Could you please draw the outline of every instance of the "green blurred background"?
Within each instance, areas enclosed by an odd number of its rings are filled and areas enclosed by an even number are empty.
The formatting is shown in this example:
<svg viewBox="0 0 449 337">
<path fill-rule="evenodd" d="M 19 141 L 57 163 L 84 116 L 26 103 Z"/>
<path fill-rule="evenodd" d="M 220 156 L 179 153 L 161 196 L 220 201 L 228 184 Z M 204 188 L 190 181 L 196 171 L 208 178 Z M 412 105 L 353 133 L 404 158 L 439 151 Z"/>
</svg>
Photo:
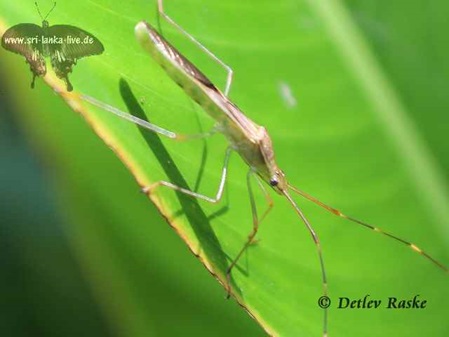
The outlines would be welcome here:
<svg viewBox="0 0 449 337">
<path fill-rule="evenodd" d="M 2 336 L 212 336 L 264 336 L 263 330 L 233 301 L 225 301 L 223 289 L 189 251 L 172 229 L 161 219 L 149 201 L 140 194 L 133 178 L 102 141 L 96 137 L 79 115 L 74 113 L 39 79 L 35 90 L 29 90 L 30 74 L 21 60 L 8 62 L 4 50 L 0 50 L 0 271 L 0 329 Z M 406 105 L 408 116 L 419 130 L 442 177 L 446 193 L 449 176 L 449 117 L 447 113 L 449 105 L 449 36 L 449 3 L 442 1 L 341 1 L 362 33 L 377 60 Z M 324 7 L 334 1 L 322 1 Z"/>
</svg>

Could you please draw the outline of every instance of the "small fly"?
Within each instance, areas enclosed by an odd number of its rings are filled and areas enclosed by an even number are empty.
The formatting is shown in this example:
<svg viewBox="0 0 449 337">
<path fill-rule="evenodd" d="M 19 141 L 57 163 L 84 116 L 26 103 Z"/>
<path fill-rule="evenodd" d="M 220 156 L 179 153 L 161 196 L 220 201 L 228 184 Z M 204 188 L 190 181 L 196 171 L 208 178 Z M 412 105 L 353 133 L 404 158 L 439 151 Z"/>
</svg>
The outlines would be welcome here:
<svg viewBox="0 0 449 337">
<path fill-rule="evenodd" d="M 445 272 L 449 272 L 448 268 L 414 244 L 381 229 L 346 215 L 340 211 L 323 203 L 314 197 L 289 184 L 284 173 L 277 165 L 271 139 L 266 129 L 258 125 L 247 117 L 243 113 L 236 105 L 229 100 L 228 95 L 232 81 L 232 70 L 178 25 L 164 13 L 162 0 L 158 0 L 158 7 L 160 15 L 184 34 L 228 71 L 226 86 L 223 93 L 194 65 L 166 40 L 148 23 L 144 21 L 138 23 L 135 28 L 135 32 L 137 39 L 144 48 L 178 85 L 216 121 L 214 128 L 209 132 L 193 136 L 180 135 L 140 119 L 87 95 L 79 96 L 84 100 L 98 107 L 159 134 L 174 139 L 186 139 L 204 137 L 217 133 L 222 133 L 229 142 L 225 155 L 220 182 L 216 195 L 212 197 L 201 194 L 176 185 L 167 181 L 159 181 L 142 189 L 145 193 L 150 194 L 157 188 L 162 186 L 211 203 L 218 203 L 222 197 L 227 175 L 227 169 L 231 153 L 236 151 L 249 167 L 247 180 L 253 223 L 253 227 L 246 242 L 226 270 L 226 288 L 228 297 L 232 294 L 231 282 L 231 273 L 242 255 L 255 239 L 260 223 L 273 207 L 273 202 L 263 182 L 267 184 L 278 194 L 284 196 L 288 201 L 307 228 L 315 244 L 320 264 L 323 296 L 328 297 L 328 284 L 320 240 L 317 234 L 301 210 L 291 196 L 290 192 L 296 193 L 309 200 L 335 215 L 353 222 L 400 242 L 423 256 Z M 257 215 L 254 197 L 248 181 L 254 176 L 268 202 L 268 206 L 261 218 Z M 325 307 L 323 321 L 323 336 L 327 336 L 327 329 L 328 312 Z"/>
</svg>

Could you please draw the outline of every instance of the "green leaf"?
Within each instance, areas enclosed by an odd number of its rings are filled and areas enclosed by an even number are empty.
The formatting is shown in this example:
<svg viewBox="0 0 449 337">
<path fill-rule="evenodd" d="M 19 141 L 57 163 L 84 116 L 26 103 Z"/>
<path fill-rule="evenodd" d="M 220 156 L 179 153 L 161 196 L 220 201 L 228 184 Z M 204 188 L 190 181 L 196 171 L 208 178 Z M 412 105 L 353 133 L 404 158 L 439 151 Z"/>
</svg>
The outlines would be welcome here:
<svg viewBox="0 0 449 337">
<path fill-rule="evenodd" d="M 166 0 L 165 11 L 187 31 L 233 68 L 235 80 L 231 89 L 231 97 L 249 117 L 267 128 L 272 137 L 279 164 L 292 184 L 349 214 L 410 240 L 447 265 L 449 204 L 445 161 L 432 156 L 442 153 L 423 137 L 413 113 L 423 109 L 423 102 L 431 96 L 432 86 L 424 87 L 420 83 L 429 80 L 418 66 L 402 67 L 400 62 L 387 62 L 389 56 L 408 64 L 412 57 L 406 48 L 395 51 L 396 42 L 412 47 L 399 37 L 394 23 L 402 19 L 401 7 L 382 8 L 382 12 L 393 15 L 391 26 L 385 21 L 375 21 L 373 9 L 354 2 L 350 9 L 339 1 L 271 1 L 244 3 L 240 1 L 173 2 Z M 321 238 L 332 303 L 329 314 L 329 334 L 333 336 L 419 336 L 423 335 L 444 336 L 448 328 L 444 309 L 449 296 L 446 274 L 424 259 L 398 243 L 335 217 L 297 196 L 296 200 Z M 80 60 L 70 77 L 76 92 L 87 94 L 125 111 L 130 110 L 165 128 L 186 134 L 207 130 L 213 123 L 140 47 L 134 37 L 134 25 L 143 18 L 157 26 L 156 3 L 149 1 L 126 3 L 105 1 L 59 3 L 49 18 L 50 24 L 73 24 L 94 34 L 105 46 L 105 54 Z M 251 246 L 232 273 L 233 290 L 236 298 L 269 334 L 284 336 L 317 336 L 321 334 L 323 313 L 316 303 L 322 292 L 320 268 L 315 247 L 308 232 L 286 200 L 273 194 L 275 207 L 261 225 L 257 243 Z M 218 186 L 226 141 L 219 135 L 206 141 L 176 142 L 160 138 L 78 100 L 73 95 L 67 100 L 118 155 L 142 187 L 163 179 L 213 196 Z M 244 243 L 251 229 L 251 215 L 247 190 L 245 165 L 236 155 L 231 158 L 225 199 L 220 205 L 212 205 L 160 188 L 151 198 L 164 217 L 211 272 L 223 283 L 225 270 Z M 77 187 L 80 198 L 102 200 L 103 213 L 123 220 L 116 224 L 114 240 L 103 243 L 98 232 L 106 221 L 99 217 L 80 227 L 78 235 L 86 240 L 84 248 L 78 248 L 81 261 L 89 261 L 89 269 L 101 265 L 110 273 L 92 280 L 106 308 L 111 304 L 102 288 L 111 279 L 124 286 L 111 286 L 110 291 L 127 303 L 122 311 L 116 304 L 108 313 L 121 328 L 135 335 L 147 330 L 145 304 L 139 301 L 139 293 L 145 290 L 145 264 L 129 273 L 123 265 L 104 266 L 111 254 L 120 260 L 119 242 L 134 239 L 135 254 L 149 259 L 149 242 L 136 234 L 136 229 L 124 215 L 137 207 L 127 200 L 131 190 L 124 193 L 109 186 L 96 185 L 94 181 L 109 169 L 90 158 L 91 162 L 83 167 L 86 188 Z M 226 74 L 177 31 L 161 20 L 163 34 L 222 88 Z M 47 142 L 59 142 L 72 132 L 68 114 L 46 114 L 44 107 L 51 102 L 39 105 L 40 114 L 27 115 L 29 125 L 47 124 L 64 131 L 58 137 L 44 136 Z M 7 26 L 35 17 L 33 7 L 13 3 L 1 11 Z M 425 309 L 393 310 L 385 308 L 390 296 L 409 299 L 416 295 L 428 301 Z M 366 297 L 383 300 L 379 309 L 337 309 L 339 297 L 358 299 Z M 81 159 L 90 145 L 72 134 L 78 146 L 62 145 L 61 156 L 65 168 L 71 168 L 71 156 Z M 444 29 L 434 32 L 428 27 L 408 22 L 408 30 L 415 33 L 443 34 Z M 139 216 L 152 222 L 155 216 L 141 210 L 149 205 L 141 203 Z M 53 87 L 63 90 L 63 83 L 50 75 L 46 77 Z M 407 87 L 398 79 L 404 73 L 417 85 Z M 425 61 L 443 66 L 445 61 L 431 55 Z M 263 211 L 265 204 L 262 193 L 256 193 L 259 210 Z M 190 277 L 180 272 L 170 276 L 186 283 Z M 89 202 L 80 200 L 78 209 L 89 213 Z M 447 144 L 445 131 L 431 137 Z M 430 94 L 411 98 L 412 88 Z M 8 61 L 20 63 L 19 56 L 8 55 Z M 435 86 L 448 79 L 435 75 Z M 153 259 L 160 269 L 168 261 Z M 436 114 L 441 109 L 434 101 L 431 106 Z M 437 123 L 445 124 L 447 118 L 442 114 Z M 418 15 L 420 10 L 412 7 L 409 14 Z M 24 82 L 22 92 L 28 93 L 28 84 Z M 72 178 L 83 182 L 79 173 Z M 359 14 L 357 4 L 366 11 Z M 134 313 L 124 317 L 122 312 Z"/>
</svg>

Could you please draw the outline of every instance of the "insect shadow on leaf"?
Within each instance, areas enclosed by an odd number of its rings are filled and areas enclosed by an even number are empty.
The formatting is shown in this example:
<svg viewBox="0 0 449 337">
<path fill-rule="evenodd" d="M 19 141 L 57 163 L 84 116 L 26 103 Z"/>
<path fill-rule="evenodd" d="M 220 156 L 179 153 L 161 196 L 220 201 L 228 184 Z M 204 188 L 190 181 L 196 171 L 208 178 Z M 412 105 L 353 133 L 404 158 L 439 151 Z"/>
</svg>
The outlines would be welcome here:
<svg viewBox="0 0 449 337">
<path fill-rule="evenodd" d="M 196 237 L 200 238 L 201 245 L 199 251 L 192 250 L 196 257 L 200 257 L 200 251 L 204 257 L 200 258 L 210 260 L 216 266 L 216 270 L 208 270 L 224 282 L 224 274 L 229 265 L 228 261 L 233 259 L 226 255 L 211 225 L 208 215 L 204 212 L 197 199 L 189 197 L 182 193 L 176 192 L 183 213 L 190 224 L 192 224 L 192 228 L 195 233 Z M 140 130 L 144 139 L 160 164 L 167 176 L 173 181 L 182 186 L 189 188 L 188 184 L 168 151 L 165 147 L 157 134 Z M 125 79 L 121 78 L 119 84 L 120 95 L 125 103 L 129 112 L 134 116 L 142 120 L 148 121 L 144 111 L 140 106 L 129 84 Z M 237 288 L 236 292 L 239 292 Z"/>
</svg>

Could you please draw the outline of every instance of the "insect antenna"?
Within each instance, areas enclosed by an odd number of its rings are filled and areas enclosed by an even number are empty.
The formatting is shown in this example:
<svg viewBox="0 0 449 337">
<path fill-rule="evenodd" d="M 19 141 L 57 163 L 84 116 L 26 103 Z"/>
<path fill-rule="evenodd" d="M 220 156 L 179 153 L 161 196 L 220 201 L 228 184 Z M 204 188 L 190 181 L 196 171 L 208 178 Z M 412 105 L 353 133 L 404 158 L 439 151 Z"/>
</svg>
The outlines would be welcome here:
<svg viewBox="0 0 449 337">
<path fill-rule="evenodd" d="M 35 2 L 35 5 L 37 9 L 39 15 L 43 22 L 44 21 L 45 21 L 56 6 L 56 2 L 54 2 L 53 6 L 49 11 L 45 17 L 45 19 L 42 15 L 40 11 L 40 10 L 39 6 L 37 2 Z"/>
<path fill-rule="evenodd" d="M 351 217 L 344 214 L 340 211 L 324 203 L 312 196 L 288 184 L 289 189 L 305 198 L 309 200 L 333 214 L 339 217 L 346 219 L 359 225 L 363 226 L 372 230 L 373 231 L 395 240 L 407 246 L 424 257 L 438 267 L 447 273 L 449 273 L 449 268 L 444 265 L 440 262 L 424 251 L 416 245 L 397 236 L 383 230 L 378 227 L 369 224 L 359 220 Z"/>
<path fill-rule="evenodd" d="M 310 223 L 296 203 L 289 194 L 287 190 L 283 190 L 282 192 L 293 207 L 298 215 L 302 220 L 311 235 L 317 250 L 318 256 L 320 261 L 320 265 L 322 277 L 323 297 L 328 299 L 328 287 L 326 271 L 322 251 L 320 240 L 317 234 Z M 323 337 L 327 337 L 327 323 L 328 311 L 327 307 L 324 307 L 323 332 Z"/>
</svg>

